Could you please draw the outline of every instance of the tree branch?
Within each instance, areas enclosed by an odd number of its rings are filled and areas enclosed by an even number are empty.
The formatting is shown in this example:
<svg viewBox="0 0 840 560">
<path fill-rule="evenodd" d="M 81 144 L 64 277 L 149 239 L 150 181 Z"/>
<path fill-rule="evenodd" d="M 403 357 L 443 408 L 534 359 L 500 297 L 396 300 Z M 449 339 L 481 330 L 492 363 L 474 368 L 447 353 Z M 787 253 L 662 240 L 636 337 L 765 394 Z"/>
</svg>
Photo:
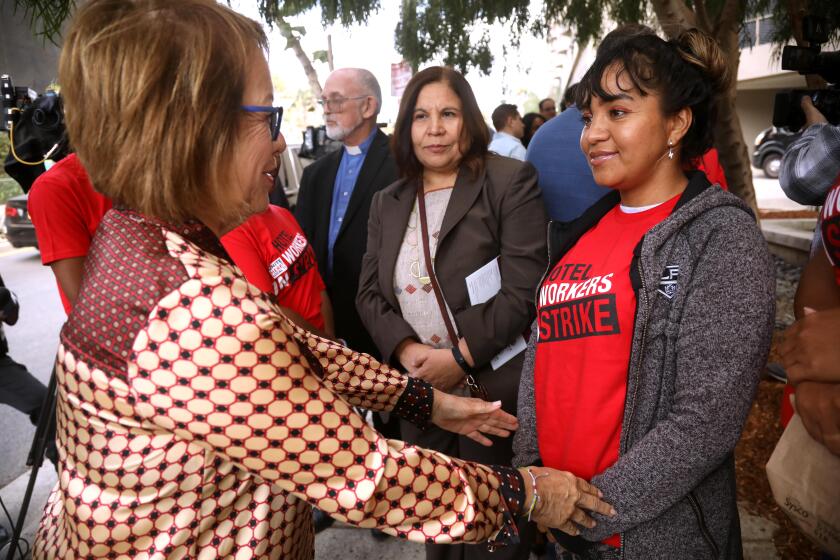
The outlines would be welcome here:
<svg viewBox="0 0 840 560">
<path fill-rule="evenodd" d="M 322 95 L 322 89 L 316 72 L 309 58 L 294 33 L 290 24 L 281 15 L 276 15 L 274 21 L 277 25 L 278 29 L 287 42 L 286 48 L 291 49 L 294 53 L 301 64 L 308 80 L 311 90 L 316 99 L 320 99 Z"/>
<path fill-rule="evenodd" d="M 706 0 L 695 0 L 694 3 L 698 27 L 705 32 L 711 34 L 713 31 L 706 6 Z"/>
<path fill-rule="evenodd" d="M 716 39 L 721 43 L 721 38 L 725 36 L 731 28 L 734 28 L 736 37 L 743 22 L 744 14 L 744 2 L 741 0 L 726 0 L 720 11 L 713 30 L 711 30 Z M 723 45 L 725 49 L 727 45 Z"/>
<path fill-rule="evenodd" d="M 671 39 L 675 37 L 682 31 L 696 26 L 696 17 L 694 13 L 686 4 L 683 0 L 652 0 L 651 3 L 657 16 L 658 21 L 667 37 Z"/>
</svg>

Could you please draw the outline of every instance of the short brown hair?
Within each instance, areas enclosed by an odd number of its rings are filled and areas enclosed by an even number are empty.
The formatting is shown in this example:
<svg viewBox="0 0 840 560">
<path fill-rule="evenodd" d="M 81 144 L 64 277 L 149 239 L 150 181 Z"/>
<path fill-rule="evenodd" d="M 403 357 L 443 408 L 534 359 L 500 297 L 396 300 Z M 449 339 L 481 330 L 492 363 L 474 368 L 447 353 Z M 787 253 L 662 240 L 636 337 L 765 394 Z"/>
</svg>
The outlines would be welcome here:
<svg viewBox="0 0 840 560">
<path fill-rule="evenodd" d="M 494 128 L 498 131 L 502 129 L 506 126 L 508 119 L 513 118 L 519 115 L 517 107 L 512 104 L 501 104 L 492 113 L 491 118 Z"/>
<path fill-rule="evenodd" d="M 73 19 L 61 53 L 59 74 L 66 111 L 67 129 L 73 146 L 97 189 L 116 203 L 162 219 L 180 221 L 195 216 L 197 208 L 227 213 L 227 163 L 236 141 L 249 61 L 267 48 L 267 40 L 259 24 L 212 0 L 91 0 L 82 5 Z"/>
<path fill-rule="evenodd" d="M 443 83 L 449 86 L 461 101 L 463 124 L 461 146 L 463 156 L 462 163 L 468 167 L 476 178 L 483 171 L 485 159 L 487 155 L 490 138 L 489 132 L 469 83 L 460 73 L 449 67 L 434 66 L 424 69 L 413 76 L 407 85 L 402 98 L 391 142 L 391 148 L 401 176 L 410 179 L 422 177 L 423 167 L 414 152 L 411 134 L 413 115 L 420 92 L 425 86 L 434 83 Z"/>
</svg>

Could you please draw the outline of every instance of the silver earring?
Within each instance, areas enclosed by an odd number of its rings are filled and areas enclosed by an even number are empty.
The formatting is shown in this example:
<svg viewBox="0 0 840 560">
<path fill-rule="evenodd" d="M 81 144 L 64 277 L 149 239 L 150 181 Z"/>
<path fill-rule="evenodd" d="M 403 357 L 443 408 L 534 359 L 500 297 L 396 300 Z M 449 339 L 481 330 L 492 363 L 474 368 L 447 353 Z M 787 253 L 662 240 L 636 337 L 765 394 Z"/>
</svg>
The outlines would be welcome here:
<svg viewBox="0 0 840 560">
<path fill-rule="evenodd" d="M 672 142 L 670 139 L 668 142 L 668 154 L 667 154 L 669 159 L 673 159 L 674 155 L 674 151 L 672 146 Z"/>
</svg>

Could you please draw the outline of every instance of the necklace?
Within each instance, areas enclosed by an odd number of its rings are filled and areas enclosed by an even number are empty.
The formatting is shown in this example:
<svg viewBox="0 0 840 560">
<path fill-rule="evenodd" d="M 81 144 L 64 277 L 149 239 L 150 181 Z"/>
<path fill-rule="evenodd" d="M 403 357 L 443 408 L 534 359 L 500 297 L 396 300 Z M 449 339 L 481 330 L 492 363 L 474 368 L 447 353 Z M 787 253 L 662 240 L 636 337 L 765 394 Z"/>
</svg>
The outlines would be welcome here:
<svg viewBox="0 0 840 560">
<path fill-rule="evenodd" d="M 417 227 L 418 213 L 417 203 L 415 201 L 415 205 L 409 218 L 409 221 L 407 225 L 408 233 L 406 240 L 411 247 L 411 260 L 409 266 L 409 272 L 411 276 L 417 279 L 420 284 L 424 286 L 429 284 L 431 280 L 428 274 L 423 275 L 419 258 L 419 245 L 421 241 L 420 237 L 421 233 Z"/>
</svg>

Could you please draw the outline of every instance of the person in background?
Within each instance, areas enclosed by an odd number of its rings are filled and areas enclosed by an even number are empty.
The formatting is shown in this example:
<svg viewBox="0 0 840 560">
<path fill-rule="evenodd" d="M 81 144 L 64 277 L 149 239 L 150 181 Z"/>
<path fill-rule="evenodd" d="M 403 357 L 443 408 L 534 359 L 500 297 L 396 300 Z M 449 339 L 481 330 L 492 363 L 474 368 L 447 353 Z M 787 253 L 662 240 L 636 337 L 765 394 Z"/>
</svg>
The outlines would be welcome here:
<svg viewBox="0 0 840 560">
<path fill-rule="evenodd" d="M 547 121 L 538 113 L 528 113 L 522 117 L 525 130 L 522 140 L 522 142 L 526 149 L 537 130 Z"/>
<path fill-rule="evenodd" d="M 507 436 L 517 423 L 499 404 L 442 393 L 423 380 L 410 378 L 371 357 L 305 331 L 289 320 L 267 294 L 248 283 L 218 240 L 253 214 L 266 211 L 283 146 L 265 49 L 268 41 L 260 25 L 214 0 L 90 0 L 78 8 L 65 35 L 59 67 L 70 137 L 95 186 L 116 203 L 99 225 L 85 263 L 86 271 L 72 312 L 61 333 L 56 363 L 59 478 L 46 504 L 33 547 L 34 560 L 119 557 L 206 558 L 231 557 L 311 559 L 314 555 L 311 504 L 352 525 L 380 529 L 416 541 L 514 542 L 516 520 L 532 511 L 537 521 L 571 530 L 571 518 L 592 525 L 585 509 L 611 512 L 592 486 L 566 473 L 544 468 L 517 469 L 466 462 L 379 435 L 351 407 L 390 411 L 424 425 L 432 423 L 490 444 L 487 436 Z"/>
<path fill-rule="evenodd" d="M 533 317 L 533 293 L 545 261 L 545 214 L 532 165 L 489 153 L 486 128 L 470 85 L 461 74 L 447 67 L 430 67 L 416 74 L 405 87 L 391 144 L 402 178 L 374 197 L 369 220 L 369 234 L 357 304 L 362 318 L 387 362 L 402 365 L 413 378 L 425 380 L 441 391 L 461 394 L 464 384 L 490 401 L 501 400 L 504 411 L 515 407 L 522 351 L 511 351 L 493 366 L 492 360 L 518 339 Z M 405 441 L 468 460 L 504 465 L 511 461 L 511 438 L 494 438 L 492 447 L 475 446 L 469 440 L 432 427 L 424 430 L 404 421 L 401 426 Z M 521 544 L 491 553 L 484 547 L 426 545 L 426 559 L 527 558 L 530 550 L 529 527 L 520 524 Z M 488 264 L 495 267 L 501 290 L 473 303 L 469 294 L 468 277 Z"/>
<path fill-rule="evenodd" d="M 586 158 L 580 149 L 579 139 L 584 126 L 580 111 L 572 104 L 558 116 L 546 122 L 535 134 L 528 147 L 526 158 L 537 170 L 546 210 L 550 219 L 563 222 L 574 220 L 599 199 L 608 193 L 609 189 L 596 184 Z M 572 95 L 576 86 L 572 85 L 567 91 L 571 90 Z"/>
<path fill-rule="evenodd" d="M 221 242 L 236 265 L 242 270 L 249 282 L 265 292 L 272 294 L 286 316 L 307 330 L 328 338 L 334 338 L 334 328 L 332 308 L 311 247 L 291 212 L 285 208 L 270 204 L 264 212 L 255 214 L 221 238 Z M 277 180 L 270 196 L 278 191 Z M 286 149 L 282 145 L 281 154 Z"/>
<path fill-rule="evenodd" d="M 368 214 L 373 195 L 397 179 L 396 167 L 388 148 L 388 138 L 375 124 L 382 103 L 380 86 L 371 72 L 363 69 L 346 68 L 334 71 L 325 82 L 322 100 L 327 134 L 331 139 L 341 141 L 343 148 L 323 157 L 304 169 L 295 214 L 306 238 L 312 246 L 334 310 L 335 336 L 344 340 L 352 347 L 367 353 L 376 353 L 376 348 L 358 314 L 355 303 L 367 235 Z"/>
<path fill-rule="evenodd" d="M 810 97 L 802 96 L 801 105 L 806 118 L 805 129 L 799 138 L 789 146 L 783 157 L 779 177 L 780 185 L 789 198 L 803 205 L 819 206 L 823 204 L 829 191 L 835 186 L 840 178 L 840 126 L 830 124 L 822 113 L 816 109 Z"/>
<path fill-rule="evenodd" d="M 27 415 L 33 425 L 37 425 L 47 391 L 45 386 L 31 374 L 25 366 L 13 360 L 9 354 L 9 348 L 3 325 L 15 326 L 19 317 L 19 304 L 14 294 L 5 286 L 2 276 L 0 276 L 0 404 L 8 405 Z M 45 455 L 55 464 L 57 460 L 57 454 L 54 442 L 50 440 Z M 3 536 L 5 529 L 0 534 L 0 543 L 4 540 Z"/>
<path fill-rule="evenodd" d="M 719 157 L 716 148 L 712 147 L 698 159 L 692 162 L 692 167 L 704 173 L 711 184 L 717 184 L 724 190 L 728 190 L 728 183 L 722 166 L 719 161 Z"/>
<path fill-rule="evenodd" d="M 488 150 L 502 156 L 517 159 L 521 161 L 525 160 L 526 151 L 521 140 L 525 132 L 525 125 L 515 105 L 509 104 L 502 104 L 493 111 L 491 118 L 496 131 L 489 145 Z"/>
<path fill-rule="evenodd" d="M 561 100 L 560 109 L 561 113 L 565 111 L 570 107 L 573 107 L 575 103 L 575 98 L 576 84 L 570 84 L 566 89 Z"/>
<path fill-rule="evenodd" d="M 104 215 L 112 206 L 111 200 L 95 190 L 81 162 L 75 154 L 71 153 L 56 163 L 35 181 L 28 197 L 28 209 L 37 237 L 42 263 L 50 267 L 56 279 L 63 307 L 68 316 L 77 297 L 82 278 L 85 258 L 89 250 L 93 236 Z"/>
<path fill-rule="evenodd" d="M 542 464 L 568 470 L 595 483 L 615 505 L 619 515 L 573 537 L 557 534 L 561 559 L 741 558 L 742 550 L 736 495 L 734 454 L 769 351 L 775 316 L 775 273 L 768 249 L 750 209 L 740 199 L 710 184 L 703 173 L 684 169 L 712 145 L 716 101 L 727 89 L 726 60 L 713 38 L 693 29 L 668 42 L 651 33 L 628 33 L 620 28 L 605 39 L 575 95 L 585 126 L 579 142 L 597 183 L 613 190 L 572 223 L 549 226 L 550 263 L 537 294 L 538 307 L 523 370 L 518 409 L 521 425 L 515 436 L 516 465 Z"/>
<path fill-rule="evenodd" d="M 273 297 L 286 316 L 303 328 L 326 338 L 335 337 L 332 307 L 317 265 L 313 250 L 291 212 L 278 206 L 270 205 L 267 210 L 252 216 L 242 224 L 223 236 L 221 241 L 234 263 L 241 269 L 248 281 Z"/>
<path fill-rule="evenodd" d="M 545 121 L 548 121 L 554 118 L 557 114 L 555 101 L 551 98 L 545 98 L 539 102 L 538 107 L 540 115 L 544 118 Z"/>
<path fill-rule="evenodd" d="M 840 330 L 840 214 L 840 127 L 829 124 L 824 115 L 817 110 L 809 97 L 803 97 L 801 103 L 806 116 L 806 128 L 802 136 L 789 147 L 782 160 L 780 183 L 788 196 L 803 204 L 823 205 L 816 236 L 815 250 L 809 263 L 803 271 L 795 299 L 796 322 L 788 328 L 779 347 L 781 361 L 787 373 L 788 381 L 783 402 L 783 419 L 786 423 L 792 414 L 789 396 L 795 391 L 795 408 L 809 434 L 836 455 L 840 455 L 840 348 L 837 342 L 837 334 Z"/>
</svg>

